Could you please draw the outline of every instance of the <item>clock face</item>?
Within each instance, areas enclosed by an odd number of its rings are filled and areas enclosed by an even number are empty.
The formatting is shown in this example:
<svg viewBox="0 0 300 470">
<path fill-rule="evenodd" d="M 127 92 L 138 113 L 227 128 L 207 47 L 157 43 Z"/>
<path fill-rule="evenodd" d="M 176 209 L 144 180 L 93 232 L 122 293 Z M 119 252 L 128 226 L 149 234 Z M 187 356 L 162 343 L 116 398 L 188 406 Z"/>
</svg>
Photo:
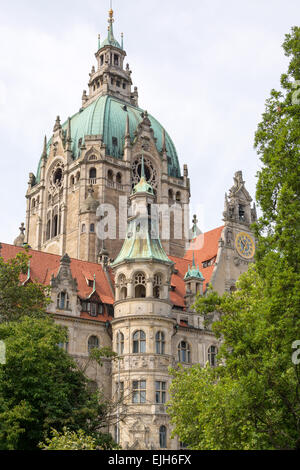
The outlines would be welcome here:
<svg viewBox="0 0 300 470">
<path fill-rule="evenodd" d="M 236 237 L 236 248 L 239 254 L 243 257 L 249 259 L 253 257 L 255 252 L 255 246 L 253 238 L 248 234 L 245 232 L 239 232 Z"/>
</svg>

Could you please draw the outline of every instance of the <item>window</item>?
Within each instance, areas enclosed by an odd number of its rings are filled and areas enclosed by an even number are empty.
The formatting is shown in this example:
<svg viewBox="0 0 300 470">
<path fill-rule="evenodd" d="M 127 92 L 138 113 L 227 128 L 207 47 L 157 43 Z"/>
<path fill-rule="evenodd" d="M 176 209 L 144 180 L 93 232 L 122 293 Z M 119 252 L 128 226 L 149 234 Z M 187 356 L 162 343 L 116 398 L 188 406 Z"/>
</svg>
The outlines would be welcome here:
<svg viewBox="0 0 300 470">
<path fill-rule="evenodd" d="M 154 277 L 153 290 L 153 294 L 154 298 L 160 298 L 161 294 L 162 278 L 163 277 L 159 274 L 156 274 Z"/>
<path fill-rule="evenodd" d="M 116 86 L 119 87 L 121 86 L 121 84 L 120 80 L 117 80 L 116 82 Z"/>
<path fill-rule="evenodd" d="M 181 193 L 180 192 L 176 192 L 176 202 L 180 202 L 181 200 Z"/>
<path fill-rule="evenodd" d="M 146 296 L 146 281 L 144 273 L 137 273 L 135 276 L 134 280 L 135 288 L 135 298 L 145 298 Z"/>
<path fill-rule="evenodd" d="M 114 146 L 118 146 L 118 138 L 116 137 L 112 137 L 112 145 Z"/>
<path fill-rule="evenodd" d="M 118 184 L 122 184 L 122 177 L 121 173 L 117 173 L 116 177 L 116 181 Z"/>
<path fill-rule="evenodd" d="M 156 333 L 156 354 L 164 354 L 165 352 L 165 336 L 163 332 L 160 331 Z"/>
<path fill-rule="evenodd" d="M 75 177 L 73 176 L 71 176 L 70 183 L 72 187 L 75 183 Z"/>
<path fill-rule="evenodd" d="M 168 193 L 168 197 L 171 203 L 172 201 L 173 203 L 173 193 L 172 189 L 169 189 Z"/>
<path fill-rule="evenodd" d="M 32 208 L 35 208 L 36 204 L 36 202 L 34 198 L 32 201 Z"/>
<path fill-rule="evenodd" d="M 116 54 L 114 54 L 114 65 L 117 66 L 119 65 L 119 56 Z"/>
<path fill-rule="evenodd" d="M 158 404 L 165 404 L 166 402 L 166 382 L 156 381 L 155 384 L 155 402 Z"/>
<path fill-rule="evenodd" d="M 104 58 L 103 53 L 100 57 L 100 65 L 102 66 L 104 62 Z"/>
<path fill-rule="evenodd" d="M 113 182 L 113 172 L 112 170 L 108 170 L 107 177 L 109 182 Z"/>
<path fill-rule="evenodd" d="M 69 308 L 69 297 L 67 293 L 65 292 L 60 292 L 57 297 L 57 308 L 58 308 L 62 310 L 68 310 Z"/>
<path fill-rule="evenodd" d="M 76 177 L 76 182 L 79 182 L 80 178 L 80 172 L 77 172 Z"/>
<path fill-rule="evenodd" d="M 99 340 L 97 336 L 91 336 L 88 340 L 88 351 L 90 354 L 93 349 L 98 349 L 99 347 Z"/>
<path fill-rule="evenodd" d="M 116 382 L 116 392 L 118 400 L 120 398 L 121 400 L 124 396 L 124 382 Z"/>
<path fill-rule="evenodd" d="M 63 173 L 62 175 L 62 170 L 61 168 L 57 168 L 57 169 L 54 174 L 53 179 L 53 183 L 59 185 L 61 184 Z"/>
<path fill-rule="evenodd" d="M 245 210 L 243 205 L 239 205 L 239 220 L 241 221 L 245 221 Z"/>
<path fill-rule="evenodd" d="M 98 304 L 94 303 L 91 303 L 90 306 L 90 315 L 96 317 L 98 314 Z"/>
<path fill-rule="evenodd" d="M 117 334 L 117 351 L 118 355 L 122 355 L 124 351 L 124 337 L 123 333 L 119 332 Z"/>
<path fill-rule="evenodd" d="M 46 240 L 49 240 L 50 238 L 50 237 L 51 221 L 49 220 L 47 221 L 46 232 Z"/>
<path fill-rule="evenodd" d="M 135 332 L 133 336 L 133 353 L 145 353 L 146 351 L 146 336 L 144 332 L 145 331 L 140 330 L 136 332 Z"/>
<path fill-rule="evenodd" d="M 145 403 L 146 401 L 146 381 L 142 380 L 140 381 L 133 381 L 132 384 L 132 402 L 135 403 Z"/>
<path fill-rule="evenodd" d="M 181 341 L 178 347 L 178 358 L 179 362 L 188 363 L 190 363 L 190 348 L 188 343 L 184 341 Z"/>
<path fill-rule="evenodd" d="M 90 226 L 90 232 L 93 233 L 95 232 L 95 226 L 96 225 L 92 224 Z"/>
<path fill-rule="evenodd" d="M 58 223 L 58 215 L 56 215 L 58 214 L 54 215 L 52 225 L 52 237 L 56 237 L 57 236 L 59 232 Z"/>
<path fill-rule="evenodd" d="M 215 367 L 217 364 L 216 356 L 218 351 L 216 346 L 210 346 L 208 350 L 208 360 L 211 367 Z"/>
<path fill-rule="evenodd" d="M 124 91 L 126 88 L 126 83 L 124 81 L 123 86 Z"/>
<path fill-rule="evenodd" d="M 85 224 L 82 224 L 81 232 L 84 233 L 86 232 L 86 228 Z"/>
<path fill-rule="evenodd" d="M 96 179 L 97 175 L 96 169 L 95 168 L 91 168 L 89 172 L 89 178 L 92 179 Z"/>
<path fill-rule="evenodd" d="M 159 440 L 160 448 L 166 448 L 167 446 L 167 431 L 165 426 L 161 426 L 159 430 Z"/>
</svg>

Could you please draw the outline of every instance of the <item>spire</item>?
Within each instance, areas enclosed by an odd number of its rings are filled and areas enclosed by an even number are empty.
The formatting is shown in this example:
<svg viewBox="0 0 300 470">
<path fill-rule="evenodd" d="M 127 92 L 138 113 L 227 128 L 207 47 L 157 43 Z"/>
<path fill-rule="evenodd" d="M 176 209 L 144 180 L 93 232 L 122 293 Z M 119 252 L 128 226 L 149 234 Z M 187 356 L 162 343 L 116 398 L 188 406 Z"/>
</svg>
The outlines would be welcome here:
<svg viewBox="0 0 300 470">
<path fill-rule="evenodd" d="M 199 265 L 196 266 L 195 259 L 195 254 L 193 249 L 192 265 L 191 269 L 189 264 L 188 269 L 188 270 L 186 274 L 185 275 L 184 280 L 189 280 L 187 279 L 195 278 L 200 280 L 203 281 L 205 280 L 200 270 L 199 269 Z"/>
<path fill-rule="evenodd" d="M 145 181 L 145 172 L 144 161 L 144 157 L 142 154 L 141 167 L 141 180 L 144 179 Z"/>
<path fill-rule="evenodd" d="M 98 35 L 98 51 L 100 49 L 101 45 L 101 38 L 99 33 Z"/>
<path fill-rule="evenodd" d="M 46 160 L 47 158 L 47 138 L 45 134 L 44 140 L 43 151 L 42 155 L 42 159 Z"/>
<path fill-rule="evenodd" d="M 144 157 L 145 156 L 142 156 L 141 165 L 141 177 L 139 182 L 135 185 L 133 189 L 132 194 L 133 195 L 137 193 L 145 193 L 145 192 L 154 196 L 154 192 L 152 186 L 147 182 L 145 174 Z"/>
<path fill-rule="evenodd" d="M 129 123 L 129 116 L 127 112 L 126 121 L 125 136 L 126 137 L 130 136 Z"/>
<path fill-rule="evenodd" d="M 113 25 L 114 21 L 113 14 L 114 13 L 112 7 L 112 1 L 111 3 L 109 13 L 108 24 L 109 22 L 109 33 L 110 39 L 112 39 L 114 38 L 113 31 Z"/>
<path fill-rule="evenodd" d="M 124 49 L 124 35 L 122 31 L 121 36 L 121 48 Z"/>
<path fill-rule="evenodd" d="M 61 129 L 61 125 L 60 118 L 61 117 L 57 116 L 54 127 L 53 132 L 55 132 L 60 129 Z"/>
<path fill-rule="evenodd" d="M 162 152 L 165 153 L 166 151 L 166 138 L 165 129 L 163 129 L 162 134 Z"/>
</svg>

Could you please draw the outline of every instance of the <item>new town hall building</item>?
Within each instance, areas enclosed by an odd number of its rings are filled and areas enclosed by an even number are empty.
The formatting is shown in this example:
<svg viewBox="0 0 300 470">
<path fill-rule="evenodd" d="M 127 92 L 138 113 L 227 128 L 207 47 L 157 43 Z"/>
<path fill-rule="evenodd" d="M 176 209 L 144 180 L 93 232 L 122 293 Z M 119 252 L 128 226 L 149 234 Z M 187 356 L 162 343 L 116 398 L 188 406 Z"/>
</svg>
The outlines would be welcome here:
<svg viewBox="0 0 300 470">
<path fill-rule="evenodd" d="M 103 367 L 90 363 L 86 372 L 95 385 L 103 389 L 106 396 L 113 400 L 124 396 L 124 404 L 118 408 L 119 423 L 112 426 L 111 433 L 124 449 L 178 449 L 180 444 L 177 438 L 171 439 L 171 429 L 166 411 L 170 383 L 169 368 L 181 363 L 187 367 L 197 363 L 214 366 L 218 347 L 216 339 L 192 307 L 197 294 L 203 295 L 210 283 L 218 293 L 235 289 L 235 281 L 253 259 L 255 247 L 249 226 L 256 218 L 256 212 L 239 170 L 235 175 L 233 186 L 225 197 L 223 225 L 204 234 L 200 233 L 194 217 L 193 230 L 185 231 L 186 212 L 191 192 L 187 165 L 181 169 L 173 141 L 160 123 L 138 105 L 138 88 L 132 86 L 131 69 L 125 63 L 126 52 L 113 34 L 113 10 L 109 14 L 108 36 L 103 42 L 99 41 L 95 65 L 89 74 L 88 91 L 83 92 L 80 111 L 64 122 L 57 117 L 51 138 L 45 142 L 36 174 L 30 173 L 27 195 L 26 232 L 23 224 L 14 245 L 3 244 L 1 254 L 6 259 L 14 257 L 24 243 L 29 244 L 32 257 L 27 275 L 21 282 L 37 281 L 51 286 L 52 303 L 48 309 L 58 323 L 68 328 L 69 337 L 67 351 L 79 361 L 86 361 L 93 347 L 109 347 L 119 354 L 119 360 L 104 359 Z M 108 220 L 106 229 L 116 235 L 102 240 L 98 228 L 112 206 L 116 216 Z M 169 212 L 170 236 L 163 237 L 162 226 Z M 153 218 L 154 203 L 163 208 L 163 214 Z M 177 237 L 174 221 L 182 234 Z M 155 226 L 157 234 L 153 236 Z"/>
</svg>

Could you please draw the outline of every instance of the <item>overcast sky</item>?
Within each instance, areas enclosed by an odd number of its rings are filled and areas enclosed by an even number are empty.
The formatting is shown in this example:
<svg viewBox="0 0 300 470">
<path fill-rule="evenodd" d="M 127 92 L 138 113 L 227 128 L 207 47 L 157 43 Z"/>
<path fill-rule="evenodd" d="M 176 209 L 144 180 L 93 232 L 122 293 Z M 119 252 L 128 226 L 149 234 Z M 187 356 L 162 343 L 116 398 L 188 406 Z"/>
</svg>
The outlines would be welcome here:
<svg viewBox="0 0 300 470">
<path fill-rule="evenodd" d="M 224 194 L 232 185 L 234 171 L 242 170 L 247 187 L 253 198 L 259 161 L 253 147 L 254 133 L 264 108 L 264 103 L 271 89 L 279 87 L 280 74 L 286 71 L 287 63 L 281 45 L 290 28 L 299 23 L 300 9 L 299 0 L 138 0 L 114 0 L 115 21 L 114 31 L 117 38 L 124 32 L 124 43 L 132 73 L 133 82 L 139 89 L 139 106 L 146 109 L 162 123 L 172 138 L 177 149 L 181 166 L 188 163 L 192 192 L 192 211 L 198 213 L 202 230 L 207 231 L 222 224 Z M 63 121 L 80 109 L 82 92 L 86 88 L 97 45 L 97 35 L 106 36 L 109 1 L 91 0 L 26 0 L 0 1 L 0 172 L 1 176 L 0 193 L 1 208 L 0 241 L 11 243 L 17 235 L 20 222 L 25 220 L 25 197 L 29 172 L 36 172 L 42 149 L 43 135 L 51 136 L 55 118 L 59 114 Z"/>
</svg>

